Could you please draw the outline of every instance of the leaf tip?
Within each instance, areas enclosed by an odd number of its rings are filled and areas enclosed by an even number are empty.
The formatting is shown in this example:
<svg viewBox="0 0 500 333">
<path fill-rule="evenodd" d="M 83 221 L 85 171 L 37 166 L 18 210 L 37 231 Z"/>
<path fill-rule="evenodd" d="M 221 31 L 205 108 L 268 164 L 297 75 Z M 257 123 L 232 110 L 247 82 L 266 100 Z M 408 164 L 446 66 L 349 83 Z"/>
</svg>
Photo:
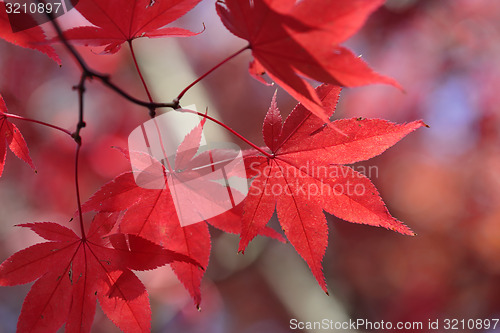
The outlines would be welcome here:
<svg viewBox="0 0 500 333">
<path fill-rule="evenodd" d="M 429 128 L 431 127 L 422 120 L 418 120 L 418 121 L 413 122 L 419 125 L 419 127 L 424 127 Z"/>
<path fill-rule="evenodd" d="M 392 78 L 389 78 L 390 81 L 388 83 L 396 88 L 402 92 L 400 93 L 407 94 L 407 90 L 396 80 Z"/>
<path fill-rule="evenodd" d="M 404 235 L 409 236 L 416 236 L 416 232 L 415 234 L 411 229 L 407 228 L 404 230 L 394 230 Z"/>
</svg>

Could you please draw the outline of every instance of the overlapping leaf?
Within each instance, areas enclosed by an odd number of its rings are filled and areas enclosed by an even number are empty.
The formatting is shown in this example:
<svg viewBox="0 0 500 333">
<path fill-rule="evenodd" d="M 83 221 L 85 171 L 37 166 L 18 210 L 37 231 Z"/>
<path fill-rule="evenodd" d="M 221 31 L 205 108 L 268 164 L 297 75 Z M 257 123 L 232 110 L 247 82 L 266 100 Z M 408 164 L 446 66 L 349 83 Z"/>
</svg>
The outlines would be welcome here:
<svg viewBox="0 0 500 333">
<path fill-rule="evenodd" d="M 1 95 L 0 96 L 0 176 L 2 175 L 5 164 L 6 157 L 7 151 L 7 147 L 18 157 L 29 165 L 34 169 L 35 169 L 34 165 L 30 157 L 28 148 L 26 143 L 22 135 L 19 130 L 14 124 L 10 122 L 5 114 L 7 110 L 6 104 Z"/>
<path fill-rule="evenodd" d="M 176 261 L 182 261 L 193 265 L 198 264 L 188 257 L 163 248 L 138 236 L 121 234 L 107 235 L 115 224 L 118 214 L 98 214 L 92 223 L 85 237 L 79 237 L 72 230 L 55 223 L 31 223 L 20 226 L 30 228 L 49 242 L 40 243 L 18 252 L 6 260 L 0 267 L 0 286 L 9 286 L 27 283 L 36 280 L 25 300 L 18 323 L 18 332 L 55 332 L 66 322 L 66 332 L 90 332 L 96 308 L 96 299 L 104 312 L 123 332 L 149 332 L 151 314 L 147 292 L 144 286 L 130 269 L 143 270 L 152 269 Z M 114 247 L 109 247 L 110 242 Z"/>
<path fill-rule="evenodd" d="M 182 228 L 168 187 L 160 190 L 146 189 L 137 186 L 132 173 L 126 173 L 119 176 L 101 188 L 83 207 L 87 210 L 93 210 L 102 212 L 111 211 L 126 211 L 120 223 L 120 232 L 138 235 L 159 244 L 163 244 L 166 248 L 189 256 L 206 268 L 208 264 L 211 246 L 210 236 L 206 222 L 192 224 Z M 196 305 L 199 306 L 201 299 L 200 286 L 204 271 L 192 265 L 179 262 L 171 264 L 172 269 L 191 295 Z M 216 227 L 228 232 L 238 233 L 241 229 L 241 216 L 237 213 L 242 208 L 238 205 L 235 209 L 207 221 Z M 260 231 L 264 235 L 280 239 L 279 235 L 270 228 Z"/>
<path fill-rule="evenodd" d="M 334 121 L 335 128 L 327 127 L 322 120 L 311 114 L 301 103 L 296 107 L 283 124 L 274 99 L 263 124 L 263 132 L 266 145 L 270 148 L 272 158 L 259 155 L 251 156 L 246 159 L 248 175 L 253 178 L 248 196 L 245 201 L 240 244 L 240 251 L 244 251 L 250 241 L 267 223 L 276 209 L 278 218 L 287 238 L 308 264 L 321 287 L 327 292 L 321 264 L 328 241 L 328 229 L 324 211 L 350 222 L 381 226 L 408 235 L 413 235 L 412 230 L 390 215 L 377 190 L 367 177 L 344 164 L 365 160 L 380 154 L 411 132 L 425 124 L 419 121 L 401 125 L 378 119 L 345 119 Z M 324 85 L 317 88 L 316 92 L 331 117 L 336 105 L 341 88 L 329 85 Z"/>
<path fill-rule="evenodd" d="M 167 175 L 173 171 L 148 157 L 148 163 L 138 169 L 149 170 L 154 174 L 146 182 L 158 184 L 157 178 L 161 177 L 162 185 L 160 189 L 138 187 L 133 173 L 124 173 L 105 185 L 90 198 L 83 206 L 86 211 L 94 210 L 100 212 L 116 212 L 125 211 L 120 221 L 120 232 L 137 235 L 162 245 L 169 249 L 186 255 L 194 259 L 204 267 L 208 265 L 211 247 L 210 236 L 207 223 L 203 222 L 182 226 L 167 182 Z M 201 299 L 200 287 L 204 271 L 189 264 L 177 262 L 171 264 L 172 269 L 191 295 L 196 305 L 199 306 Z M 193 155 L 193 139 L 199 147 L 203 122 L 187 135 L 180 148 L 175 158 L 175 169 L 182 169 L 186 166 L 196 165 L 197 156 Z M 242 205 L 239 205 L 220 215 L 205 221 L 226 232 L 237 233 L 241 232 L 241 217 Z M 282 240 L 281 236 L 271 228 L 264 228 L 260 234 Z M 194 211 L 200 202 L 190 202 Z"/>
<path fill-rule="evenodd" d="M 5 1 L 0 1 L 0 38 L 1 38 L 11 43 L 25 48 L 29 48 L 37 50 L 45 54 L 55 61 L 60 65 L 61 61 L 55 51 L 51 46 L 46 44 L 46 37 L 44 31 L 38 26 L 17 32 L 14 33 L 6 11 Z M 25 18 L 29 20 L 29 17 Z"/>
<path fill-rule="evenodd" d="M 339 45 L 359 29 L 370 13 L 383 4 L 384 0 L 336 0 L 332 1 L 314 0 L 305 0 L 298 2 L 294 0 L 218 0 L 217 11 L 224 25 L 235 35 L 248 41 L 255 59 L 250 66 L 250 73 L 263 82 L 261 75 L 266 73 L 296 99 L 312 112 L 327 123 L 328 117 L 319 98 L 310 84 L 306 81 L 305 77 L 321 82 L 351 87 L 374 83 L 385 83 L 399 86 L 393 79 L 377 74 L 367 66 L 365 62 L 344 47 Z"/>
<path fill-rule="evenodd" d="M 93 26 L 76 27 L 65 32 L 65 37 L 88 45 L 99 46 L 106 46 L 104 53 L 116 53 L 120 48 L 122 43 L 141 37 L 157 37 L 176 36 L 180 37 L 191 36 L 197 34 L 185 29 L 170 27 L 162 28 L 185 14 L 197 5 L 202 0 L 163 0 L 159 1 L 145 0 L 132 0 L 128 1 L 114 0 L 80 0 L 76 8 Z"/>
</svg>

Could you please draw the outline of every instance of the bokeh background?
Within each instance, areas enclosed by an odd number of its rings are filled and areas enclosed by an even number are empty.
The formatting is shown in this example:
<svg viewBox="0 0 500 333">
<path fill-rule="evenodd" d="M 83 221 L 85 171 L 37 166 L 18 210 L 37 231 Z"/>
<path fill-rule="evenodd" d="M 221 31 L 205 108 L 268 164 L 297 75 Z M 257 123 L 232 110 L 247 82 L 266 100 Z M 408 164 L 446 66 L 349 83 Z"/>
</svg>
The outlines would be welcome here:
<svg viewBox="0 0 500 333">
<path fill-rule="evenodd" d="M 418 236 L 407 237 L 383 229 L 351 224 L 328 215 L 330 229 L 329 246 L 323 262 L 330 295 L 326 296 L 317 285 L 307 266 L 290 245 L 262 238 L 253 241 L 244 255 L 237 254 L 238 237 L 212 229 L 212 252 L 210 264 L 203 282 L 202 312 L 197 312 L 190 298 L 168 267 L 139 275 L 148 288 L 153 311 L 153 332 L 208 332 L 275 333 L 290 332 L 290 319 L 302 321 L 365 319 L 374 322 L 422 322 L 425 328 L 419 332 L 443 332 L 444 319 L 500 319 L 500 82 L 500 1 L 487 0 L 390 0 L 370 18 L 365 27 L 346 44 L 360 55 L 377 71 L 396 78 L 405 89 L 403 93 L 391 87 L 379 85 L 344 90 L 335 118 L 370 117 L 402 122 L 423 119 L 430 127 L 413 133 L 382 155 L 359 165 L 376 167 L 378 172 L 371 175 L 391 213 L 414 230 Z M 37 168 L 37 175 L 10 153 L 0 184 L 0 261 L 17 251 L 41 240 L 37 236 L 13 225 L 35 221 L 53 221 L 69 225 L 76 208 L 73 180 L 74 142 L 58 132 L 28 123 L 15 121 L 24 135 Z M 169 101 L 194 79 L 242 46 L 243 42 L 226 31 L 215 14 L 214 1 L 203 1 L 197 8 L 174 24 L 197 31 L 206 30 L 198 36 L 187 39 L 138 40 L 134 43 L 143 72 L 156 100 Z M 11 113 L 49 122 L 73 130 L 77 121 L 77 94 L 71 89 L 79 80 L 79 69 L 61 46 L 55 46 L 63 61 L 62 68 L 40 53 L 16 47 L 0 39 L 0 90 Z M 147 111 L 129 103 L 97 82 L 88 83 L 85 103 L 87 127 L 82 131 L 84 146 L 82 161 L 82 197 L 87 198 L 101 186 L 129 166 L 114 146 L 125 146 L 128 134 L 137 126 L 148 119 Z M 247 52 L 229 62 L 188 93 L 183 100 L 184 105 L 195 104 L 256 143 L 263 144 L 261 132 L 262 122 L 276 87 L 267 87 L 253 80 L 246 71 L 251 55 Z M 125 44 L 117 55 L 99 55 L 99 49 L 77 48 L 93 68 L 111 74 L 113 81 L 135 96 L 147 99 Z M 0 332 L 14 332 L 21 305 L 30 285 L 0 289 Z M 207 138 L 213 141 L 232 140 L 243 148 L 247 146 L 213 124 L 207 124 Z M 114 325 L 98 310 L 92 332 L 116 332 Z M 284 90 L 278 89 L 278 103 L 283 114 L 289 113 L 295 103 Z M 74 13 L 61 17 L 62 26 L 83 24 L 83 19 Z M 440 320 L 441 330 L 426 330 L 428 320 Z M 500 323 L 496 329 L 457 330 L 463 332 L 500 332 Z M 293 332 L 321 332 L 313 329 L 298 329 Z M 275 216 L 270 225 L 278 226 Z"/>
</svg>

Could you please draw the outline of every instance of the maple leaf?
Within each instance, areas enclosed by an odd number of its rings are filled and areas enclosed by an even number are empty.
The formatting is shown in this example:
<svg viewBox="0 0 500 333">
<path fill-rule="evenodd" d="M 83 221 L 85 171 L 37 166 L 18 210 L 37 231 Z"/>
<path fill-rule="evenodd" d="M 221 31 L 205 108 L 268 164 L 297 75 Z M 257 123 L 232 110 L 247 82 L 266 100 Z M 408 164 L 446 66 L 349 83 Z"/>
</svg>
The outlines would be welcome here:
<svg viewBox="0 0 500 333">
<path fill-rule="evenodd" d="M 151 38 L 171 36 L 184 37 L 198 34 L 185 29 L 171 27 L 161 28 L 178 19 L 197 5 L 202 0 L 132 0 L 128 1 L 116 0 L 80 0 L 76 8 L 93 26 L 76 27 L 64 32 L 65 39 L 77 41 L 86 45 L 101 46 L 106 46 L 104 53 L 116 53 L 120 48 L 122 43 L 141 37 L 147 37 Z"/>
<path fill-rule="evenodd" d="M 92 210 L 102 212 L 125 212 L 120 221 L 120 232 L 134 234 L 162 245 L 166 248 L 188 256 L 197 261 L 202 267 L 207 268 L 211 247 L 210 236 L 207 223 L 202 222 L 181 227 L 180 222 L 168 187 L 158 190 L 141 188 L 136 184 L 132 173 L 124 173 L 103 186 L 83 205 L 83 209 L 87 211 Z M 170 265 L 174 272 L 193 298 L 195 305 L 199 307 L 201 300 L 200 286 L 204 271 L 181 262 L 175 262 Z M 238 233 L 241 229 L 241 215 L 237 213 L 242 208 L 241 204 L 234 209 L 206 221 L 225 232 Z M 265 228 L 258 233 L 262 235 L 282 240 L 279 234 L 270 228 Z"/>
<path fill-rule="evenodd" d="M 328 117 L 319 98 L 310 84 L 306 81 L 305 77 L 321 82 L 350 87 L 374 83 L 386 83 L 399 87 L 398 83 L 392 79 L 378 74 L 371 70 L 363 60 L 344 47 L 338 45 L 347 39 L 361 27 L 370 13 L 383 4 L 385 0 L 336 0 L 332 1 L 312 0 L 305 0 L 298 2 L 294 0 L 218 0 L 216 6 L 217 11 L 226 28 L 237 36 L 248 41 L 254 57 L 249 69 L 250 73 L 260 81 L 266 83 L 260 76 L 266 73 L 292 96 L 325 122 L 328 122 Z"/>
<path fill-rule="evenodd" d="M 412 231 L 401 222 L 391 216 L 375 187 L 367 177 L 344 165 L 368 159 L 381 153 L 411 132 L 425 124 L 419 121 L 398 125 L 384 120 L 352 118 L 334 121 L 335 128 L 326 126 L 323 121 L 309 112 L 302 104 L 298 104 L 283 124 L 274 97 L 264 122 L 263 133 L 265 142 L 271 151 L 270 157 L 258 155 L 246 157 L 247 170 L 249 177 L 253 178 L 248 196 L 245 201 L 239 250 L 244 251 L 250 241 L 268 222 L 276 209 L 279 221 L 286 237 L 308 264 L 322 289 L 327 292 L 321 264 L 328 242 L 328 229 L 324 211 L 350 222 L 381 226 L 408 235 L 413 235 Z M 328 85 L 322 85 L 315 90 L 331 117 L 336 106 L 340 91 L 339 87 Z"/>
<path fill-rule="evenodd" d="M 200 174 L 199 167 L 206 166 L 208 154 L 209 161 L 223 160 L 217 156 L 226 152 L 217 150 L 211 150 L 196 154 L 200 146 L 202 131 L 205 120 L 203 119 L 184 139 L 179 146 L 172 162 L 165 155 L 161 163 L 152 156 L 138 152 L 120 149 L 129 160 L 132 154 L 134 171 L 141 173 L 136 179 L 131 171 L 120 175 L 97 191 L 83 206 L 83 211 L 114 212 L 124 212 L 119 225 L 119 230 L 123 233 L 138 235 L 179 253 L 189 256 L 206 268 L 209 260 L 211 245 L 207 222 L 226 232 L 239 234 L 241 230 L 241 222 L 242 204 L 237 205 L 223 213 L 210 218 L 203 218 L 201 222 L 182 226 L 178 209 L 172 196 L 171 188 L 177 191 L 183 187 L 175 185 L 202 175 L 206 176 L 205 171 Z M 182 203 L 184 213 L 190 207 L 192 212 L 200 212 L 204 207 L 217 206 L 215 196 L 208 196 L 216 190 L 226 190 L 222 184 L 206 182 L 195 190 L 186 187 L 189 193 L 181 198 L 187 201 Z M 172 269 L 193 298 L 195 305 L 199 307 L 201 300 L 200 286 L 204 271 L 181 262 L 171 263 Z M 271 228 L 265 227 L 258 234 L 284 241 L 283 237 Z M 169 177 L 178 179 L 171 186 L 166 186 L 172 184 Z M 138 184 L 147 185 L 147 188 L 139 187 Z M 229 169 L 227 177 L 232 176 Z M 181 173 L 175 172 L 182 169 Z"/>
<path fill-rule="evenodd" d="M 149 270 L 178 260 L 196 264 L 192 259 L 169 250 L 135 235 L 115 234 L 109 235 L 119 214 L 97 214 L 84 238 L 77 236 L 72 230 L 55 223 L 32 223 L 20 225 L 31 229 L 49 242 L 37 244 L 16 253 L 2 263 L 0 267 L 0 286 L 9 286 L 27 283 L 36 280 L 24 302 L 18 322 L 17 332 L 55 332 L 66 322 L 66 332 L 90 332 L 95 312 L 97 298 L 104 313 L 124 332 L 149 332 L 151 313 L 147 291 L 141 282 L 130 269 Z M 114 246 L 109 248 L 108 242 Z"/>
<path fill-rule="evenodd" d="M 7 110 L 6 104 L 1 95 L 0 96 L 0 176 L 2 175 L 5 164 L 7 149 L 7 145 L 11 151 L 19 158 L 24 161 L 29 165 L 35 170 L 35 167 L 30 157 L 28 148 L 26 143 L 22 135 L 19 130 L 14 124 L 10 122 L 5 114 Z"/>
<path fill-rule="evenodd" d="M 16 21 L 10 22 L 6 10 L 5 1 L 0 1 L 0 38 L 1 38 L 15 45 L 40 51 L 48 56 L 60 65 L 61 65 L 61 61 L 53 48 L 49 45 L 44 44 L 46 41 L 46 37 L 44 32 L 41 27 L 35 26 L 32 28 L 13 33 L 12 25 Z M 29 16 L 24 19 L 30 19 Z"/>
</svg>

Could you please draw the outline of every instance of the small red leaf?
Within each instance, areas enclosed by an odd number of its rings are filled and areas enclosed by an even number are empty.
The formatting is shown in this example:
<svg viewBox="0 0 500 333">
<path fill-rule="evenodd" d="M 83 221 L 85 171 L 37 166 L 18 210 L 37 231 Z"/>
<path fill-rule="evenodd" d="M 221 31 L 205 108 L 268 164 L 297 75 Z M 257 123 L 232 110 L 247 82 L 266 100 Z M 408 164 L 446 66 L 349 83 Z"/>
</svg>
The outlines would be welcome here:
<svg viewBox="0 0 500 333">
<path fill-rule="evenodd" d="M 181 37 L 192 36 L 198 34 L 187 30 L 178 28 L 161 28 L 178 19 L 196 6 L 202 0 L 164 0 L 160 1 L 142 0 L 132 0 L 124 2 L 120 0 L 80 0 L 76 8 L 93 26 L 76 27 L 65 32 L 65 37 L 83 44 L 95 46 L 106 46 L 104 53 L 116 53 L 124 42 L 129 42 L 136 38 L 145 37 L 151 38 L 172 36 Z"/>
<path fill-rule="evenodd" d="M 264 120 L 263 129 L 263 135 L 265 143 L 273 152 L 277 147 L 277 142 L 281 132 L 282 126 L 282 118 L 279 109 L 278 110 L 276 99 L 277 91 L 275 91 L 269 110 Z"/>
<path fill-rule="evenodd" d="M 0 96 L 0 176 L 2 175 L 5 163 L 7 148 L 6 150 L 6 146 L 19 158 L 31 166 L 34 171 L 35 167 L 30 157 L 28 148 L 26 143 L 22 135 L 19 130 L 14 124 L 10 122 L 5 114 L 7 110 L 6 104 L 1 95 Z"/>
<path fill-rule="evenodd" d="M 45 43 L 46 41 L 46 37 L 44 32 L 40 26 L 38 26 L 17 32 L 12 32 L 12 27 L 7 14 L 7 10 L 5 4 L 5 0 L 0 3 L 0 38 L 1 38 L 15 45 L 40 51 L 48 56 L 60 65 L 61 65 L 61 61 L 53 48 Z"/>
<path fill-rule="evenodd" d="M 203 135 L 203 128 L 207 118 L 203 118 L 198 125 L 191 130 L 185 137 L 177 149 L 175 157 L 175 169 L 177 170 L 184 169 L 187 164 L 194 158 L 200 147 L 201 140 Z"/>
<path fill-rule="evenodd" d="M 109 236 L 115 248 L 109 247 L 108 233 L 113 229 L 119 215 L 115 213 L 100 213 L 93 221 L 85 237 L 80 238 L 69 229 L 54 223 L 33 223 L 21 225 L 31 229 L 50 241 L 35 245 L 14 254 L 0 265 L 0 285 L 5 286 L 27 283 L 37 279 L 27 296 L 23 306 L 18 324 L 18 332 L 55 332 L 66 322 L 66 331 L 90 332 L 95 313 L 96 299 L 98 299 L 105 314 L 121 329 L 126 332 L 148 332 L 150 328 L 151 312 L 147 293 L 143 285 L 130 269 L 142 270 L 155 268 L 179 260 L 198 269 L 194 260 L 170 250 L 165 249 L 138 236 L 130 235 L 113 235 Z"/>
<path fill-rule="evenodd" d="M 328 122 L 327 111 L 313 88 L 304 77 L 321 82 L 350 87 L 375 83 L 384 83 L 400 87 L 395 80 L 376 73 L 368 67 L 365 62 L 348 50 L 338 44 L 343 42 L 361 27 L 370 13 L 383 4 L 384 0 L 324 1 L 319 0 L 287 1 L 249 0 L 226 0 L 216 2 L 217 12 L 227 29 L 237 36 L 248 41 L 255 60 L 250 67 L 250 73 L 258 78 L 265 72 L 291 95 L 324 122 Z"/>
<path fill-rule="evenodd" d="M 200 305 L 201 297 L 200 286 L 204 271 L 207 266 L 210 253 L 210 237 L 206 223 L 202 222 L 184 227 L 181 227 L 170 192 L 167 187 L 161 190 L 147 189 L 141 188 L 135 185 L 133 173 L 126 173 L 119 176 L 114 180 L 105 185 L 98 191 L 91 198 L 84 206 L 87 210 L 125 212 L 120 222 L 120 231 L 127 234 L 136 235 L 162 246 L 169 250 L 189 257 L 201 265 L 203 269 L 189 263 L 172 263 L 171 265 L 175 273 L 194 299 L 196 305 Z"/>
<path fill-rule="evenodd" d="M 169 243 L 166 247 L 179 253 L 184 254 L 198 261 L 205 269 L 208 265 L 211 247 L 210 235 L 207 224 L 203 222 L 181 227 L 179 223 L 175 224 L 169 224 L 166 234 L 167 239 L 169 239 Z M 193 265 L 181 262 L 176 262 L 171 264 L 171 266 L 174 272 L 193 298 L 195 305 L 199 308 L 201 301 L 201 281 L 205 271 Z"/>
</svg>

